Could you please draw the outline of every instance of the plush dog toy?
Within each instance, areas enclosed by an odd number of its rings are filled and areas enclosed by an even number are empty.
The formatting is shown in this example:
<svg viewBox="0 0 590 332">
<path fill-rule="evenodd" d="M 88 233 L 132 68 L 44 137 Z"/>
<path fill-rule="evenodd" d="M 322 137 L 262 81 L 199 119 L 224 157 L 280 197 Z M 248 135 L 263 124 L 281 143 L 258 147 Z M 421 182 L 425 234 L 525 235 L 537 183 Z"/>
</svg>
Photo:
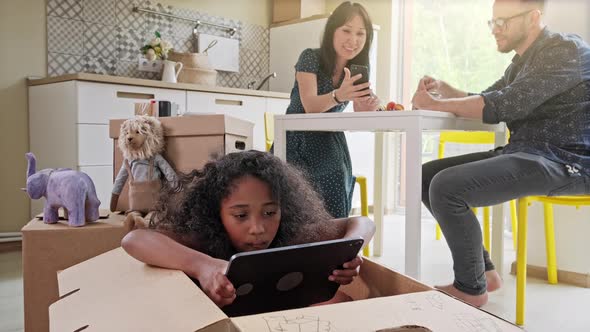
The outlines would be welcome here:
<svg viewBox="0 0 590 332">
<path fill-rule="evenodd" d="M 99 217 L 99 208 L 100 202 L 97 196 L 94 184 L 90 177 L 85 173 L 65 168 L 51 169 L 43 169 L 36 173 L 36 159 L 33 153 L 28 152 L 26 156 L 28 163 L 26 191 L 31 199 L 38 199 L 45 196 L 46 201 L 44 206 L 43 217 L 44 222 L 49 224 L 56 223 L 59 221 L 58 211 L 60 207 L 66 208 L 69 226 L 84 226 L 85 222 L 96 221 Z"/>
<path fill-rule="evenodd" d="M 124 158 L 122 165 L 115 180 L 110 204 L 111 212 L 116 210 L 119 196 L 129 177 L 129 203 L 130 207 L 125 222 L 128 228 L 144 228 L 146 225 L 143 217 L 147 215 L 154 207 L 162 184 L 161 179 L 163 174 L 171 187 L 178 188 L 178 179 L 176 173 L 166 160 L 161 155 L 164 149 L 164 134 L 162 126 L 158 119 L 150 116 L 138 116 L 124 121 L 121 126 L 118 144 Z"/>
</svg>

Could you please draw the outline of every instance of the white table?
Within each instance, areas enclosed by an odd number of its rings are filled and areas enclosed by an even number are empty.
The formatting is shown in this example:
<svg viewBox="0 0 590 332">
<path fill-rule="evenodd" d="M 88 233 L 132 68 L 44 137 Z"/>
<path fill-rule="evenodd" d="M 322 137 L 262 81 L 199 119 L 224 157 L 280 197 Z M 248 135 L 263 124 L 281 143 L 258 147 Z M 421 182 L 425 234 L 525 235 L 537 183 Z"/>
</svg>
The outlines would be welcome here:
<svg viewBox="0 0 590 332">
<path fill-rule="evenodd" d="M 480 120 L 459 118 L 449 113 L 419 110 L 396 112 L 359 112 L 275 115 L 274 155 L 286 161 L 286 131 L 366 131 L 378 133 L 387 132 L 406 132 L 406 180 L 405 274 L 418 279 L 421 273 L 421 193 L 422 171 L 421 151 L 423 131 L 470 130 L 500 132 L 496 137 L 496 146 L 504 145 L 505 125 L 485 125 Z M 380 256 L 383 248 L 382 236 L 384 208 L 383 199 L 387 184 L 383 185 L 381 180 L 385 169 L 383 154 L 383 135 L 377 134 L 375 145 L 374 221 L 376 225 L 376 233 L 373 241 L 374 255 Z M 498 272 L 502 275 L 503 259 L 503 236 L 504 204 L 493 207 L 492 230 L 492 259 Z"/>
</svg>

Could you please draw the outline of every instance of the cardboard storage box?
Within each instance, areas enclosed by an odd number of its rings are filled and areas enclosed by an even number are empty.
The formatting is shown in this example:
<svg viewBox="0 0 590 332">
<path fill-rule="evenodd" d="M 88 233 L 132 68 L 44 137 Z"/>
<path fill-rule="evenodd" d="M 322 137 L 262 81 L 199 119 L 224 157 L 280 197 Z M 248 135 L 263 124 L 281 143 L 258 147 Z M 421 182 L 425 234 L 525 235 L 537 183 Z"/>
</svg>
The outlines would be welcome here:
<svg viewBox="0 0 590 332">
<path fill-rule="evenodd" d="M 181 271 L 151 267 L 134 259 L 118 248 L 63 271 L 58 275 L 61 299 L 50 306 L 50 319 L 51 331 L 80 331 L 84 326 L 89 331 L 203 331 L 228 332 L 249 331 L 253 332 L 322 331 L 346 331 L 373 332 L 406 325 L 419 325 L 436 332 L 445 331 L 459 332 L 464 331 L 522 331 L 517 327 L 490 314 L 459 301 L 414 280 L 367 259 L 361 268 L 359 276 L 352 284 L 339 288 L 356 300 L 352 302 L 229 318 Z"/>
<path fill-rule="evenodd" d="M 24 297 L 25 331 L 38 331 L 49 331 L 49 305 L 59 299 L 58 290 L 57 271 L 63 270 L 114 248 L 120 247 L 121 240 L 127 231 L 123 226 L 124 216 L 111 214 L 105 219 L 101 219 L 81 227 L 69 227 L 66 220 L 61 220 L 56 224 L 46 224 L 41 220 L 35 218 L 22 228 L 22 252 Z M 102 210 L 101 215 L 106 214 Z M 96 271 L 100 275 L 102 271 Z"/>
<path fill-rule="evenodd" d="M 225 115 L 216 114 L 214 115 L 195 115 L 179 117 L 164 117 L 159 119 L 164 129 L 166 144 L 164 157 L 177 172 L 188 172 L 200 168 L 213 157 L 233 152 L 248 150 L 252 149 L 253 123 Z M 113 182 L 124 160 L 118 146 L 118 141 L 121 124 L 127 119 L 110 120 L 109 129 L 109 134 L 114 140 Z M 124 211 L 128 210 L 128 187 L 126 183 L 124 188 L 119 197 L 117 210 Z"/>
<path fill-rule="evenodd" d="M 273 0 L 273 23 L 277 23 L 297 19 L 308 17 L 313 15 L 326 14 L 325 0 Z"/>
</svg>

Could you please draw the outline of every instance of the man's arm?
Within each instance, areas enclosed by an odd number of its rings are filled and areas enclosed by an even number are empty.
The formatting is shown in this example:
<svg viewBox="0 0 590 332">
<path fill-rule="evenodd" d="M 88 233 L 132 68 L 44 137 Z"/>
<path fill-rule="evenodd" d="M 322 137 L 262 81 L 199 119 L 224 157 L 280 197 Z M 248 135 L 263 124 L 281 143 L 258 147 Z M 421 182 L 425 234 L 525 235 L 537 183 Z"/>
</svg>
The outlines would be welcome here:
<svg viewBox="0 0 590 332">
<path fill-rule="evenodd" d="M 482 119 L 483 113 L 483 109 L 485 105 L 483 97 L 479 95 L 475 95 L 457 98 L 439 99 L 434 98 L 428 91 L 426 79 L 422 79 L 419 84 L 418 88 L 412 100 L 412 103 L 415 108 L 427 110 L 442 111 L 452 113 L 460 117 Z"/>
</svg>

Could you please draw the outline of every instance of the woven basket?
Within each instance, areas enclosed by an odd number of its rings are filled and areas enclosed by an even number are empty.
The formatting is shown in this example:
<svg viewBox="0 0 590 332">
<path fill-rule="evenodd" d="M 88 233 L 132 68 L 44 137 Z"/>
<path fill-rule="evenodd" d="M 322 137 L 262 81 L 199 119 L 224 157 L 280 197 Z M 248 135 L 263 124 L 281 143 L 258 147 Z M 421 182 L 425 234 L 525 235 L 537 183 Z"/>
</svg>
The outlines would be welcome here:
<svg viewBox="0 0 590 332">
<path fill-rule="evenodd" d="M 179 62 L 183 63 L 184 68 L 195 68 L 212 69 L 207 53 L 179 53 L 171 51 L 168 55 L 168 60 Z"/>
<path fill-rule="evenodd" d="M 208 69 L 184 67 L 180 72 L 178 76 L 178 83 L 188 83 L 205 85 L 212 86 L 216 86 L 217 71 L 212 69 Z"/>
</svg>

